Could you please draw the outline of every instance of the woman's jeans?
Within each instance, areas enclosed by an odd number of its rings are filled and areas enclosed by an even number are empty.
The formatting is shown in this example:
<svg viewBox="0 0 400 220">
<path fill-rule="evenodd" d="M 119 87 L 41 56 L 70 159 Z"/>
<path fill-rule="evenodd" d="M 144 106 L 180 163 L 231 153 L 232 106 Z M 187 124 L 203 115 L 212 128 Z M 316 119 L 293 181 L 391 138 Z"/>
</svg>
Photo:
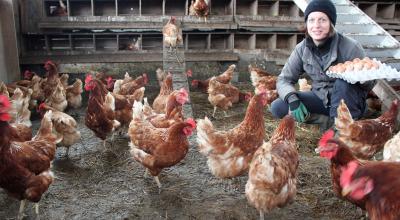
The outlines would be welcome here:
<svg viewBox="0 0 400 220">
<path fill-rule="evenodd" d="M 368 91 L 363 90 L 358 84 L 351 84 L 344 81 L 340 79 L 337 79 L 334 84 L 333 91 L 330 98 L 330 106 L 324 107 L 323 103 L 312 91 L 302 92 L 298 92 L 296 93 L 301 102 L 304 104 L 308 111 L 312 114 L 326 115 L 333 119 L 337 116 L 337 108 L 339 105 L 342 98 L 345 102 L 354 120 L 355 119 L 360 119 L 364 114 L 366 110 L 366 99 Z M 288 114 L 289 110 L 288 104 L 281 99 L 279 98 L 272 102 L 270 111 L 275 118 L 282 118 Z"/>
</svg>

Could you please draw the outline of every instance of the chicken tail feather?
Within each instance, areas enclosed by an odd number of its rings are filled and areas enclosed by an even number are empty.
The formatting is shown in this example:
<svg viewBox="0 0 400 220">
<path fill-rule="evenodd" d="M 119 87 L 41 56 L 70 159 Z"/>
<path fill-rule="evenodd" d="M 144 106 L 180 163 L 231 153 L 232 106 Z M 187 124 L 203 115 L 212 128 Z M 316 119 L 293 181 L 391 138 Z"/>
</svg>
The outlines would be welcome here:
<svg viewBox="0 0 400 220">
<path fill-rule="evenodd" d="M 352 118 L 352 117 L 348 108 L 343 99 L 342 99 L 337 109 L 337 116 L 335 119 L 335 125 L 336 129 L 340 131 L 341 135 L 342 134 L 346 131 L 350 124 L 351 124 L 355 121 Z"/>
<path fill-rule="evenodd" d="M 209 152 L 213 150 L 212 149 L 209 139 L 209 134 L 214 132 L 214 128 L 212 122 L 206 117 L 203 119 L 198 120 L 197 129 L 197 140 L 199 144 L 199 151 L 204 155 L 208 155 Z"/>
</svg>

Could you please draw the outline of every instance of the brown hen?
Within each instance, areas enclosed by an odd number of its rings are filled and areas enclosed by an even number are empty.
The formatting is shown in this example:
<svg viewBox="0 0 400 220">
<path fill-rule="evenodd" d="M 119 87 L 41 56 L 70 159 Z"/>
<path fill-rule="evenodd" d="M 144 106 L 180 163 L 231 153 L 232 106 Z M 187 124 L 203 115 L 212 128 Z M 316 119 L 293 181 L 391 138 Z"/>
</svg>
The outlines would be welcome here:
<svg viewBox="0 0 400 220">
<path fill-rule="evenodd" d="M 339 133 L 339 139 L 348 145 L 356 157 L 362 159 L 369 159 L 374 156 L 375 153 L 382 149 L 386 141 L 392 137 L 399 109 L 399 101 L 394 99 L 389 110 L 384 113 L 379 117 L 375 119 L 367 119 L 356 121 L 354 121 L 343 99 L 337 109 L 337 117 L 335 120 L 335 126 Z"/>
<path fill-rule="evenodd" d="M 250 165 L 249 174 L 249 178 L 247 182 L 245 190 L 246 196 L 250 204 L 254 206 L 260 213 L 260 219 L 263 219 L 264 212 L 268 212 L 277 207 L 282 207 L 293 201 L 296 194 L 297 186 L 296 188 L 299 161 L 299 157 L 295 137 L 295 122 L 292 116 L 288 115 L 283 118 L 273 134 L 269 142 L 264 142 L 262 146 L 255 152 L 253 159 Z"/>
<path fill-rule="evenodd" d="M 160 190 L 161 188 L 161 184 L 158 178 L 159 173 L 161 172 L 163 168 L 170 167 L 181 161 L 187 155 L 189 143 L 187 137 L 191 135 L 196 126 L 194 119 L 189 119 L 184 122 L 176 122 L 168 128 L 155 128 L 149 121 L 144 118 L 143 111 L 143 105 L 139 102 L 135 102 L 133 109 L 133 119 L 129 126 L 128 134 L 131 140 L 130 144 L 130 152 L 134 159 L 142 164 L 150 173 L 154 177 Z"/>
<path fill-rule="evenodd" d="M 42 120 L 38 133 L 32 141 L 20 142 L 15 142 L 13 138 L 16 132 L 8 123 L 9 118 L 8 111 L 11 105 L 5 96 L 0 95 L 0 130 L 2 135 L 0 137 L 0 161 L 1 165 L 0 172 L 0 187 L 6 190 L 9 195 L 21 201 L 21 204 L 17 219 L 23 219 L 23 212 L 26 200 L 36 203 L 35 212 L 38 218 L 39 212 L 38 203 L 43 195 L 47 190 L 54 178 L 50 169 L 52 160 L 54 159 L 57 139 L 52 133 L 51 112 L 47 113 Z"/>
<path fill-rule="evenodd" d="M 233 128 L 227 131 L 220 131 L 214 128 L 214 126 L 210 120 L 206 117 L 203 119 L 198 120 L 197 137 L 197 141 L 200 153 L 204 155 L 208 158 L 208 166 L 214 176 L 221 178 L 229 178 L 237 176 L 247 171 L 250 162 L 254 153 L 263 142 L 265 135 L 264 114 L 264 110 L 266 103 L 265 96 L 265 92 L 262 92 L 252 97 L 246 111 L 246 114 L 243 121 Z"/>
</svg>

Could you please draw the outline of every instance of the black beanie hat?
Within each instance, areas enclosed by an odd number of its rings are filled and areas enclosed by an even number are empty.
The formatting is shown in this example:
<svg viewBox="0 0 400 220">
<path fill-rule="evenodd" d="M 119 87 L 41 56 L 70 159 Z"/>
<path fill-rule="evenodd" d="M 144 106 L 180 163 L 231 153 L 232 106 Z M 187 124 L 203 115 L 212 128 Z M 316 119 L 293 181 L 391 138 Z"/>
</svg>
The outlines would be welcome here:
<svg viewBox="0 0 400 220">
<path fill-rule="evenodd" d="M 311 13 L 316 11 L 325 13 L 329 18 L 332 24 L 335 26 L 336 22 L 337 15 L 336 13 L 336 9 L 333 3 L 329 0 L 312 0 L 308 5 L 304 13 L 305 19 L 305 21 L 307 21 L 308 15 Z"/>
</svg>

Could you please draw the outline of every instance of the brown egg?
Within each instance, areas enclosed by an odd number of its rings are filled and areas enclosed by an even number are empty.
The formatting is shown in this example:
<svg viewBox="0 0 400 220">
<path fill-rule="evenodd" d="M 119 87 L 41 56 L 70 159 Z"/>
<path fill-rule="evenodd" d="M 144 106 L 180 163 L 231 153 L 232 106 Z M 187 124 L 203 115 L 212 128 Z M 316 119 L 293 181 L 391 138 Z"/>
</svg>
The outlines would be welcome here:
<svg viewBox="0 0 400 220">
<path fill-rule="evenodd" d="M 371 69 L 373 65 L 372 64 L 371 62 L 368 62 L 364 64 L 363 70 L 367 70 Z"/>
<path fill-rule="evenodd" d="M 374 61 L 372 63 L 372 68 L 370 69 L 378 69 L 379 67 L 379 63 L 378 63 Z"/>
<path fill-rule="evenodd" d="M 354 58 L 356 59 L 353 59 L 353 63 L 356 63 L 361 61 L 362 60 L 358 58 Z"/>
<path fill-rule="evenodd" d="M 348 65 L 352 63 L 351 61 L 346 61 L 345 60 L 344 65 Z"/>
<path fill-rule="evenodd" d="M 362 70 L 364 65 L 363 62 L 359 62 L 355 64 L 354 65 L 354 69 L 355 71 L 359 71 Z"/>
<path fill-rule="evenodd" d="M 365 57 L 361 60 L 369 62 L 370 61 L 372 60 L 368 57 Z"/>
<path fill-rule="evenodd" d="M 343 64 L 338 64 L 337 67 L 337 71 L 335 72 L 340 73 L 341 73 L 345 72 L 346 68 L 347 67 Z"/>
<path fill-rule="evenodd" d="M 353 71 L 354 69 L 354 64 L 352 63 L 348 63 L 347 65 L 345 64 L 346 69 L 344 70 L 347 72 Z"/>
</svg>

